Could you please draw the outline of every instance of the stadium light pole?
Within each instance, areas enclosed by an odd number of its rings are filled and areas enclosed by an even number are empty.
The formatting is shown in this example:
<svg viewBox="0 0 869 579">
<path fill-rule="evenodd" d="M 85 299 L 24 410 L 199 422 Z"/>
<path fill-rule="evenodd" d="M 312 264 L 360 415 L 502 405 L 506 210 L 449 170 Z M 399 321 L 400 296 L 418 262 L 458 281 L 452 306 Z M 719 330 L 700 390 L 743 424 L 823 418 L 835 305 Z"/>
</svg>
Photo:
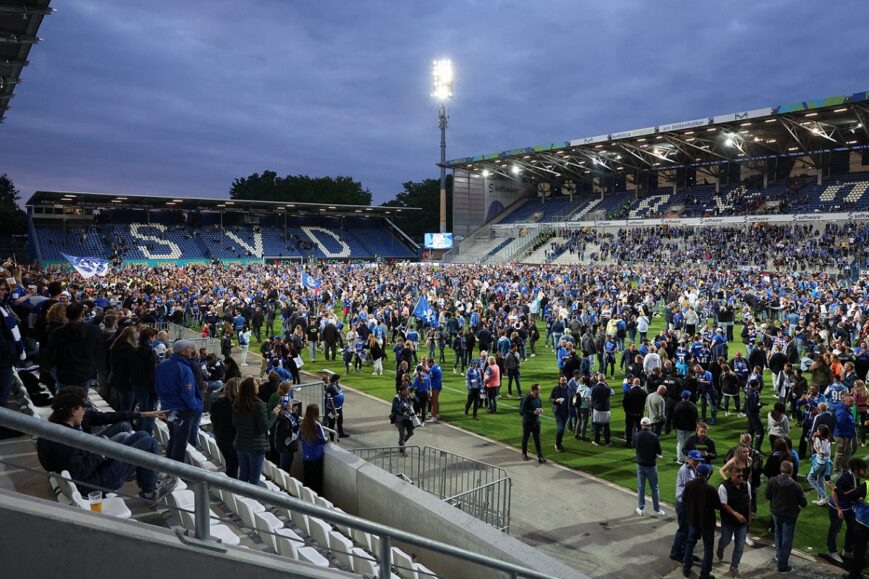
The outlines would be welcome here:
<svg viewBox="0 0 869 579">
<path fill-rule="evenodd" d="M 447 113 L 446 104 L 452 96 L 453 80 L 453 73 L 452 62 L 448 59 L 433 61 L 433 77 L 434 89 L 432 95 L 439 103 L 438 116 L 440 132 L 440 210 L 439 226 L 440 233 L 447 233 L 446 200 L 446 130 L 449 118 Z"/>
</svg>

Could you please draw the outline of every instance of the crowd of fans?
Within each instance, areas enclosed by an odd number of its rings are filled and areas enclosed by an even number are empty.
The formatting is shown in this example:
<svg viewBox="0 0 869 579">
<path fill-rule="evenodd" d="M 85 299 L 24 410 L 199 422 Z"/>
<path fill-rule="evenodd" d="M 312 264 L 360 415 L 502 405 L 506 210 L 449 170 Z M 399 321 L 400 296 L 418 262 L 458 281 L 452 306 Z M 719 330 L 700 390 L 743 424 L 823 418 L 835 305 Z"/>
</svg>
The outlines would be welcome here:
<svg viewBox="0 0 869 579">
<path fill-rule="evenodd" d="M 586 229 L 561 231 L 549 244 L 545 256 L 547 260 L 552 260 L 565 253 L 574 254 L 579 262 L 603 262 L 672 265 L 680 263 L 696 263 L 715 268 L 754 268 L 798 271 L 847 270 L 854 266 L 865 266 L 869 257 L 865 249 L 869 241 L 869 225 L 831 223 L 820 226 L 809 224 L 774 225 L 682 227 L 670 226 L 623 228 L 614 231 Z"/>
<path fill-rule="evenodd" d="M 498 398 L 523 395 L 520 366 L 531 356 L 549 354 L 560 383 L 548 397 L 556 424 L 556 453 L 565 450 L 565 433 L 600 446 L 612 445 L 611 404 L 617 388 L 624 390 L 625 444 L 636 446 L 642 484 L 652 488 L 654 514 L 663 514 L 657 502 L 656 464 L 661 437 L 675 430 L 674 460 L 682 464 L 677 502 L 680 531 L 671 554 L 690 572 L 693 544 L 711 534 L 708 507 L 721 508 L 741 553 L 742 532 L 756 504 L 761 473 L 770 479 L 764 494 L 772 501 L 779 570 L 788 571 L 789 546 L 801 501 L 788 481 L 810 455 L 819 504 L 830 510 L 829 557 L 842 561 L 835 542 L 843 521 L 847 526 L 843 553 L 861 567 L 869 522 L 863 509 L 865 463 L 853 457 L 858 444 L 865 445 L 869 398 L 864 384 L 869 366 L 869 277 L 857 275 L 845 283 L 810 269 L 849 257 L 855 245 L 839 245 L 841 238 L 866 239 L 867 228 L 831 225 L 819 230 L 805 226 L 746 229 L 639 229 L 606 236 L 590 231 L 574 235 L 575 244 L 592 243 L 624 263 L 586 266 L 468 265 L 323 265 L 306 272 L 320 282 L 316 291 L 302 284 L 297 265 L 127 266 L 87 280 L 65 270 L 35 271 L 9 263 L 0 283 L 3 317 L 0 404 L 9 396 L 12 366 L 34 359 L 55 395 L 56 421 L 81 429 L 78 410 L 89 412 L 83 391 L 98 387 L 118 410 L 117 421 L 129 421 L 148 436 L 155 418 L 169 421 L 171 436 L 166 455 L 180 460 L 203 411 L 210 408 L 219 445 L 236 458 L 230 474 L 256 483 L 263 458 L 272 452 L 287 469 L 295 450 L 293 444 L 274 444 L 278 426 L 304 455 L 306 479 L 316 487 L 322 479 L 322 450 L 328 437 L 317 421 L 318 407 L 299 408 L 287 397 L 305 356 L 342 357 L 348 373 L 370 366 L 377 375 L 391 357 L 396 371 L 396 400 L 391 414 L 403 446 L 417 424 L 438 420 L 443 367 L 463 375 L 468 393 L 466 413 L 498 413 Z M 223 342 L 222 361 L 185 340 L 169 343 L 158 327 L 168 321 L 195 327 Z M 532 436 L 539 461 L 546 460 L 539 444 L 541 388 L 532 386 L 522 401 L 523 455 Z M 771 272 L 722 267 L 754 262 L 759 249 L 789 251 L 808 268 Z M 750 512 L 735 498 L 730 509 L 704 496 L 708 468 L 721 455 L 731 485 L 721 497 L 749 497 Z M 711 430 L 733 402 L 734 419 L 745 419 L 746 434 L 728 454 L 718 452 Z M 330 382 L 325 417 L 328 426 L 343 434 L 340 387 Z M 262 365 L 252 370 L 234 360 L 236 346 L 244 353 L 254 337 L 261 343 Z M 140 474 L 143 496 L 155 497 L 173 484 Z M 82 480 L 114 481 L 130 472 L 106 472 L 97 460 Z M 705 241 L 668 261 L 656 261 L 656 253 Z M 425 325 L 413 313 L 424 296 L 434 312 Z M 766 416 L 761 415 L 760 392 L 775 392 L 776 404 Z M 57 468 L 63 453 L 45 452 L 45 467 Z M 702 258 L 723 266 L 700 271 L 689 266 Z M 617 365 L 626 371 L 623 385 L 609 385 Z M 708 576 L 712 547 L 709 543 L 701 572 Z M 649 326 L 658 315 L 665 328 L 654 335 Z M 745 343 L 746 355 L 732 351 L 735 339 Z M 739 556 L 734 548 L 731 573 L 738 574 Z M 641 493 L 636 513 L 645 515 L 645 497 Z M 765 368 L 773 372 L 772 384 L 764 384 Z M 768 436 L 769 456 L 759 455 Z M 134 444 L 151 447 L 141 434 Z M 280 335 L 270 335 L 279 320 Z"/>
</svg>

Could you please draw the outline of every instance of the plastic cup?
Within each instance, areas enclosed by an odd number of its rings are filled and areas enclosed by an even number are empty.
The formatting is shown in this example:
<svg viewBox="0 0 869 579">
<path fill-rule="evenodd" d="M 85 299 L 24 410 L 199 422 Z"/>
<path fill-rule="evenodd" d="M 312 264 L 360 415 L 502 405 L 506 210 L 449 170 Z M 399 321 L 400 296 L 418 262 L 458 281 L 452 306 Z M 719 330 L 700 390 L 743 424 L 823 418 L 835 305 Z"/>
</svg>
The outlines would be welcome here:
<svg viewBox="0 0 869 579">
<path fill-rule="evenodd" d="M 102 511 L 102 503 L 103 499 L 102 495 L 102 491 L 94 491 L 90 493 L 89 492 L 88 497 L 91 511 L 99 513 L 103 512 Z"/>
</svg>

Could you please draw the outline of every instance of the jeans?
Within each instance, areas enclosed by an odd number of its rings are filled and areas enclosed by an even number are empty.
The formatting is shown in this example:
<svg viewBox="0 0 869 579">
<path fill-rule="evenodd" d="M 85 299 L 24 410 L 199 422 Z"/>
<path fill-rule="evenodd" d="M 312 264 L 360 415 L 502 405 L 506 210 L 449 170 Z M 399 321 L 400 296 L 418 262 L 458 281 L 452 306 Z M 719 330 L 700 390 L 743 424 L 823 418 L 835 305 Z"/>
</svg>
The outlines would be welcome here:
<svg viewBox="0 0 869 579">
<path fill-rule="evenodd" d="M 237 479 L 238 477 L 239 464 L 237 452 L 233 444 L 231 439 L 228 441 L 217 440 L 217 444 L 223 457 L 225 473 L 231 478 Z"/>
<path fill-rule="evenodd" d="M 660 511 L 658 483 L 658 472 L 656 466 L 644 466 L 637 464 L 638 507 L 643 511 L 646 505 L 645 496 L 645 490 L 646 482 L 648 481 L 652 497 L 652 503 L 654 511 Z"/>
<path fill-rule="evenodd" d="M 856 449 L 856 438 L 854 437 L 844 438 L 846 437 L 835 436 L 836 449 L 833 462 L 833 471 L 837 473 L 842 471 L 846 467 L 848 462 L 853 455 Z"/>
<path fill-rule="evenodd" d="M 152 389 L 135 388 L 133 393 L 134 395 L 134 401 L 138 412 L 144 412 L 156 410 L 156 397 Z M 137 425 L 137 430 L 142 430 L 147 432 L 153 434 L 156 418 L 138 418 Z"/>
<path fill-rule="evenodd" d="M 746 524 L 735 526 L 726 523 L 722 523 L 721 529 L 721 533 L 718 550 L 723 552 L 725 548 L 729 545 L 732 539 L 734 544 L 734 548 L 731 558 L 731 568 L 738 569 L 744 549 L 745 541 L 748 531 L 748 525 Z"/>
<path fill-rule="evenodd" d="M 676 447 L 676 459 L 680 464 L 685 462 L 685 456 L 683 453 L 683 449 L 688 439 L 693 433 L 692 431 L 682 430 L 677 429 L 676 434 L 677 434 Z"/>
<path fill-rule="evenodd" d="M 610 422 L 603 423 L 597 422 L 593 422 L 593 430 L 594 442 L 599 445 L 601 432 L 603 432 L 605 444 L 610 444 L 611 432 Z"/>
<path fill-rule="evenodd" d="M 684 556 L 685 545 L 687 540 L 687 536 L 689 529 L 684 502 L 678 499 L 675 504 L 675 508 L 678 526 L 670 552 L 670 558 L 681 561 Z"/>
<path fill-rule="evenodd" d="M 238 481 L 247 482 L 254 485 L 259 485 L 260 479 L 265 458 L 264 452 L 250 452 L 237 449 L 239 465 L 239 474 Z"/>
<path fill-rule="evenodd" d="M 414 435 L 414 427 L 410 418 L 397 417 L 396 424 L 395 422 L 399 435 L 399 447 L 403 449 L 408 439 Z"/>
<path fill-rule="evenodd" d="M 716 400 L 714 391 L 707 391 L 700 394 L 701 406 L 701 420 L 705 422 L 707 418 L 707 403 L 710 409 L 712 422 L 716 422 Z"/>
<path fill-rule="evenodd" d="M 99 485 L 108 489 L 116 490 L 122 487 L 132 473 L 136 473 L 137 483 L 142 492 L 148 493 L 154 491 L 156 484 L 156 471 L 136 466 L 116 460 L 106 460 L 99 468 Z M 146 433 L 141 431 L 128 436 L 121 444 L 158 455 L 158 445 L 155 439 Z"/>
<path fill-rule="evenodd" d="M 700 571 L 700 576 L 704 577 L 710 574 L 712 566 L 715 532 L 714 525 L 708 528 L 699 529 L 689 525 L 689 529 L 682 561 L 683 565 L 683 572 L 686 576 L 690 575 L 691 568 L 693 563 L 693 550 L 698 541 L 702 538 L 704 550 Z"/>
<path fill-rule="evenodd" d="M 488 405 L 488 411 L 491 413 L 497 413 L 497 398 L 499 387 L 486 387 L 486 393 Z"/>
<path fill-rule="evenodd" d="M 824 481 L 829 480 L 829 471 L 831 464 L 828 460 L 827 462 L 812 467 L 807 477 L 808 481 L 812 487 L 818 494 L 820 499 L 828 498 Z"/>
<path fill-rule="evenodd" d="M 59 393 L 63 389 L 71 387 L 80 387 L 87 392 L 95 382 L 95 379 L 88 379 L 80 383 L 75 383 L 65 384 L 56 379 L 55 382 L 55 394 Z M 124 409 L 125 412 L 128 409 Z"/>
<path fill-rule="evenodd" d="M 833 553 L 837 552 L 836 539 L 844 522 L 846 527 L 844 543 L 844 551 L 852 552 L 853 544 L 853 529 L 856 524 L 854 513 L 852 509 L 843 510 L 844 519 L 839 519 L 838 514 L 836 509 L 831 506 L 828 507 L 829 523 L 827 538 L 827 548 L 829 553 Z"/>
<path fill-rule="evenodd" d="M 775 542 L 776 556 L 778 560 L 778 571 L 784 571 L 789 567 L 788 563 L 792 548 L 796 525 L 796 520 L 786 519 L 773 515 L 774 528 L 775 534 Z"/>
<path fill-rule="evenodd" d="M 170 433 L 169 441 L 166 450 L 166 457 L 181 462 L 185 462 L 186 447 L 191 436 L 191 434 L 196 437 L 200 414 L 190 411 L 174 411 L 168 420 Z"/>
<path fill-rule="evenodd" d="M 416 391 L 416 403 L 414 409 L 415 413 L 419 415 L 421 421 L 424 423 L 426 419 L 426 415 L 427 409 L 429 402 L 429 391 L 422 392 Z"/>
<path fill-rule="evenodd" d="M 566 426 L 569 417 L 559 414 L 555 414 L 556 430 L 555 447 L 560 450 L 563 449 L 563 437 Z"/>
<path fill-rule="evenodd" d="M 317 342 L 313 340 L 312 339 L 309 343 L 310 351 L 310 361 L 313 362 L 315 361 L 315 356 L 317 348 Z"/>
</svg>

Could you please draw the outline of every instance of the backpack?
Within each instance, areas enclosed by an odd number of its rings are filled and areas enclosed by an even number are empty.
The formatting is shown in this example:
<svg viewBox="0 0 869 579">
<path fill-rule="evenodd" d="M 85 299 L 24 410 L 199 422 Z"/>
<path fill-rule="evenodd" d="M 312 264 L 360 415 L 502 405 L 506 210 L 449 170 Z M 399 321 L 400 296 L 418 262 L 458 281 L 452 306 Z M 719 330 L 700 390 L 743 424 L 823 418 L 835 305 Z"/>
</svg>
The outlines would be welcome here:
<svg viewBox="0 0 869 579">
<path fill-rule="evenodd" d="M 521 396 L 518 411 L 520 415 L 521 416 L 525 416 L 525 405 L 528 394 Z"/>
</svg>

